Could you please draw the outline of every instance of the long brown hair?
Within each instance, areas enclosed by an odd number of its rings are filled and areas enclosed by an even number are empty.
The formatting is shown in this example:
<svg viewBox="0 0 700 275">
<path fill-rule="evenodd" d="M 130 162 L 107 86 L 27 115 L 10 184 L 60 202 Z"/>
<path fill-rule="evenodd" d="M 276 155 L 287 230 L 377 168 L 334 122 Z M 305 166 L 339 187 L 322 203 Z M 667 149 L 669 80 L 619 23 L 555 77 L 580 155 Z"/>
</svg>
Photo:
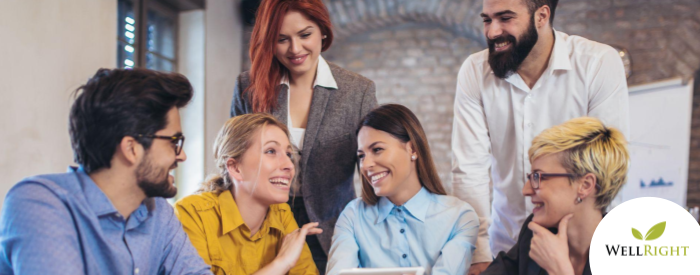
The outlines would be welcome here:
<svg viewBox="0 0 700 275">
<path fill-rule="evenodd" d="M 230 118 L 219 131 L 214 146 L 214 156 L 219 173 L 211 175 L 203 182 L 200 188 L 197 192 L 212 192 L 217 194 L 230 189 L 233 182 L 227 170 L 227 159 L 232 158 L 239 162 L 244 154 L 250 147 L 253 143 L 253 137 L 258 129 L 262 129 L 266 126 L 270 125 L 278 127 L 289 137 L 289 132 L 287 126 L 275 119 L 272 115 L 265 113 L 251 113 Z M 296 174 L 292 182 L 292 187 L 295 191 L 296 183 L 295 185 Z M 293 160 L 296 166 L 297 162 Z"/>
<path fill-rule="evenodd" d="M 321 0 L 263 0 L 257 11 L 255 24 L 252 32 L 249 52 L 251 61 L 250 78 L 250 83 L 245 92 L 249 94 L 254 112 L 271 112 L 277 104 L 277 89 L 282 77 L 289 72 L 274 56 L 275 48 L 284 17 L 291 10 L 297 11 L 303 14 L 318 25 L 322 34 L 326 36 L 322 41 L 322 52 L 329 48 L 333 40 L 332 26 L 328 11 Z"/>
<path fill-rule="evenodd" d="M 387 104 L 378 107 L 368 113 L 362 120 L 358 127 L 357 134 L 363 126 L 385 132 L 405 143 L 410 141 L 417 155 L 416 164 L 417 175 L 422 186 L 430 192 L 435 194 L 446 195 L 446 192 L 438 175 L 430 150 L 425 133 L 418 119 L 407 107 L 397 104 Z M 362 197 L 365 203 L 374 205 L 378 202 L 378 198 L 373 189 L 366 176 L 362 173 L 358 161 L 357 166 L 358 172 L 361 176 L 362 184 Z"/>
</svg>

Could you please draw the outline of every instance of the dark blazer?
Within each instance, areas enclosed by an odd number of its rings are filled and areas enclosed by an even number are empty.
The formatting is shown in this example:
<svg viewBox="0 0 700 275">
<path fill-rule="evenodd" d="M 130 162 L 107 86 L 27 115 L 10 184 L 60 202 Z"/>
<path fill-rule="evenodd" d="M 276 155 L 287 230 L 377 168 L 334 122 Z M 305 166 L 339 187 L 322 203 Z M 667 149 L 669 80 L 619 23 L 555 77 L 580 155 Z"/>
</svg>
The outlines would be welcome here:
<svg viewBox="0 0 700 275">
<path fill-rule="evenodd" d="M 353 184 L 353 179 L 357 153 L 356 129 L 361 119 L 377 105 L 374 82 L 364 77 L 341 68 L 333 63 L 328 62 L 333 76 L 338 86 L 338 90 L 330 89 L 318 86 L 314 88 L 301 155 L 300 168 L 297 172 L 307 212 L 311 221 L 318 222 L 323 231 L 318 237 L 326 254 L 330 248 L 334 227 L 337 219 L 346 204 L 356 197 Z M 244 91 L 249 85 L 249 73 L 244 71 L 238 78 L 232 101 L 231 117 L 253 112 L 248 95 Z M 271 113 L 281 122 L 287 124 L 287 95 L 288 87 L 280 84 L 277 107 Z"/>
<path fill-rule="evenodd" d="M 530 246 L 533 235 L 533 232 L 528 228 L 528 224 L 532 221 L 533 215 L 531 214 L 523 224 L 517 242 L 507 253 L 503 251 L 499 252 L 496 258 L 481 275 L 547 275 L 548 273 L 529 257 Z M 583 275 L 591 275 L 590 262 L 588 260 L 584 269 Z M 553 233 L 557 234 L 557 229 L 549 229 Z"/>
</svg>

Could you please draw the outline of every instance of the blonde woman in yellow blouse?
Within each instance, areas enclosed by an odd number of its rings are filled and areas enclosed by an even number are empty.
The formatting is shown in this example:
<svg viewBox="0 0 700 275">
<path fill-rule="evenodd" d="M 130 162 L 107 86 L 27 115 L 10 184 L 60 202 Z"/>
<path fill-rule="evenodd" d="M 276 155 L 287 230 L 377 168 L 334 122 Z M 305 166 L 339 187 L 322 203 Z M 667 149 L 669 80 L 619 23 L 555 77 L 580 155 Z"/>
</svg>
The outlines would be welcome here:
<svg viewBox="0 0 700 275">
<path fill-rule="evenodd" d="M 191 241 L 207 264 L 211 265 L 213 274 L 319 274 L 305 240 L 307 236 L 322 233 L 317 223 L 310 223 L 299 228 L 288 205 L 289 193 L 295 174 L 294 155 L 287 128 L 267 113 L 242 115 L 229 119 L 220 131 L 214 146 L 214 155 L 220 172 L 207 180 L 200 189 L 201 193 L 186 197 L 176 203 L 176 213 Z"/>
</svg>

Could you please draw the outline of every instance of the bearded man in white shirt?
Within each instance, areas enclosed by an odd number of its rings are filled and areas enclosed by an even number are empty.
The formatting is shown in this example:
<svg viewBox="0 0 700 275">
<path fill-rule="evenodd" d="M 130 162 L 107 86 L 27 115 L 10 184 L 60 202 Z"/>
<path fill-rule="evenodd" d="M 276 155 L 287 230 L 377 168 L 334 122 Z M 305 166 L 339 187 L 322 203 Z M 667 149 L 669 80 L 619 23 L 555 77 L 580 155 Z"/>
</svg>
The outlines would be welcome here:
<svg viewBox="0 0 700 275">
<path fill-rule="evenodd" d="M 478 274 L 485 269 L 499 251 L 507 251 L 515 244 L 522 224 L 535 206 L 520 193 L 530 169 L 528 150 L 533 138 L 543 130 L 576 117 L 587 116 L 597 117 L 606 124 L 628 133 L 628 92 L 623 64 L 618 54 L 612 47 L 576 36 L 571 36 L 553 29 L 552 24 L 557 0 L 484 0 L 482 16 L 484 23 L 484 31 L 488 44 L 488 49 L 469 56 L 459 71 L 454 109 L 455 113 L 452 138 L 453 166 L 452 164 L 453 194 L 467 202 L 476 210 L 481 222 L 477 246 L 469 274 Z"/>
</svg>

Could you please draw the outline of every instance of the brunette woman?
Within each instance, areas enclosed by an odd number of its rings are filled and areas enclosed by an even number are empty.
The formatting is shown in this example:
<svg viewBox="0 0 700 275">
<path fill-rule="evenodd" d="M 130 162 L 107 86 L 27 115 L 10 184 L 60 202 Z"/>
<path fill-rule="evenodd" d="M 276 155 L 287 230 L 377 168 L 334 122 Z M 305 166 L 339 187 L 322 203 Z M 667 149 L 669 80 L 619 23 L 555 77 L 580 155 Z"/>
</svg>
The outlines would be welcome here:
<svg viewBox="0 0 700 275">
<path fill-rule="evenodd" d="M 351 268 L 404 267 L 423 266 L 428 274 L 465 274 L 471 263 L 479 226 L 478 217 L 471 206 L 455 197 L 447 196 L 435 168 L 424 131 L 415 115 L 403 105 L 390 104 L 376 108 L 363 119 L 358 130 L 358 146 L 359 172 L 362 178 L 362 197 L 350 202 L 342 213 L 336 225 L 326 273 L 334 275 Z"/>
</svg>

